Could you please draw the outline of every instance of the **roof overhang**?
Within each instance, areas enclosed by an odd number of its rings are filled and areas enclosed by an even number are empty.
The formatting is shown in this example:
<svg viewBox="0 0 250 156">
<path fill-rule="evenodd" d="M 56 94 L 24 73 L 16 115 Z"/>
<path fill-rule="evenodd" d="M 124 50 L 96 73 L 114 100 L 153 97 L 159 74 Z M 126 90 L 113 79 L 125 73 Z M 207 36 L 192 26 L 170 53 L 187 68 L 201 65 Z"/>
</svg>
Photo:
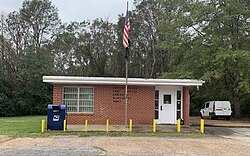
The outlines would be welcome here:
<svg viewBox="0 0 250 156">
<path fill-rule="evenodd" d="M 66 76 L 43 76 L 43 82 L 45 82 L 53 84 L 79 84 L 108 85 L 125 85 L 126 78 L 121 78 L 101 77 L 86 77 Z M 203 83 L 205 83 L 205 81 L 192 79 L 154 79 L 134 78 L 128 78 L 128 85 L 134 85 L 153 86 L 169 86 L 167 85 L 176 86 L 202 86 Z"/>
</svg>

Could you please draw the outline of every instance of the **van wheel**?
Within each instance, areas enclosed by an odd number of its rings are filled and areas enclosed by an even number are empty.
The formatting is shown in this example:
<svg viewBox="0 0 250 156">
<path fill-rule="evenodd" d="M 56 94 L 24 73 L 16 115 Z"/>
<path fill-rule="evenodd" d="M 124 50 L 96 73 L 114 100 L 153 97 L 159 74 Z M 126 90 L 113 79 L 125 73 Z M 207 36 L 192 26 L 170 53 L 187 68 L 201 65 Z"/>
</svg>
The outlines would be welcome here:
<svg viewBox="0 0 250 156">
<path fill-rule="evenodd" d="M 214 115 L 210 114 L 209 116 L 211 120 L 214 120 Z"/>
</svg>

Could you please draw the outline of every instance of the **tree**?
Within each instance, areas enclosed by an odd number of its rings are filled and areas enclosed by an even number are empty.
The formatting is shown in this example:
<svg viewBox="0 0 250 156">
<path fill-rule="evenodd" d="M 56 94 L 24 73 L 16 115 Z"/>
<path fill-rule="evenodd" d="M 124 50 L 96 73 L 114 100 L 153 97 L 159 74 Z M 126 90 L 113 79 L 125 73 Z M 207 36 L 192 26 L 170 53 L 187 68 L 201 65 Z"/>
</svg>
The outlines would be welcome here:
<svg viewBox="0 0 250 156">
<path fill-rule="evenodd" d="M 160 51 L 157 46 L 161 38 L 159 32 L 157 28 L 159 26 L 160 6 L 157 1 L 151 0 L 147 0 L 143 1 L 135 1 L 136 9 L 130 12 L 131 29 L 130 36 L 131 43 L 130 52 L 130 60 L 129 75 L 136 77 L 156 77 L 156 73 L 158 72 L 158 66 L 159 62 L 158 59 Z M 124 19 L 122 16 L 120 19 L 120 23 L 122 23 L 121 28 L 123 30 L 124 23 Z M 119 40 L 123 41 L 121 35 Z M 120 33 L 122 34 L 122 31 Z"/>
<path fill-rule="evenodd" d="M 43 44 L 47 43 L 48 39 L 52 37 L 53 32 L 57 31 L 58 26 L 60 23 L 60 21 L 58 17 L 58 11 L 55 6 L 53 6 L 51 1 L 47 0 L 25 0 L 23 3 L 22 7 L 20 10 L 20 14 L 21 18 L 24 22 L 24 27 L 27 27 L 28 29 L 25 33 L 29 38 L 29 42 L 34 48 L 34 52 L 36 53 Z"/>
<path fill-rule="evenodd" d="M 56 56 L 56 66 L 65 74 L 73 75 L 90 76 L 102 76 L 113 75 L 111 68 L 113 64 L 114 53 L 116 52 L 117 46 L 115 43 L 117 42 L 116 30 L 115 25 L 107 21 L 101 19 L 97 19 L 92 22 L 85 21 L 78 23 L 79 22 L 74 22 L 68 25 L 62 26 L 62 31 L 56 35 L 56 38 L 52 45 L 52 50 Z"/>
<path fill-rule="evenodd" d="M 208 96 L 208 92 L 216 88 L 220 89 L 213 92 L 213 98 L 220 94 L 222 99 L 230 100 L 233 103 L 235 116 L 240 117 L 240 100 L 243 95 L 249 93 L 249 75 L 245 68 L 249 66 L 248 62 L 249 46 L 247 43 L 249 42 L 249 23 L 248 21 L 250 17 L 248 3 L 247 1 L 219 0 L 212 0 L 207 2 L 200 1 L 190 2 L 186 7 L 190 10 L 185 14 L 187 21 L 187 25 L 189 30 L 191 45 L 189 50 L 184 53 L 182 62 L 178 65 L 177 72 L 172 73 L 174 76 L 178 72 L 180 77 L 200 78 L 207 81 L 205 85 L 207 90 L 203 92 Z M 164 76 L 172 75 L 170 73 L 169 73 Z"/>
<path fill-rule="evenodd" d="M 73 71 L 69 71 L 69 68 L 75 68 L 71 66 L 73 65 L 74 67 L 75 54 L 76 50 L 78 47 L 79 46 L 78 41 L 78 30 L 81 29 L 79 23 L 75 22 L 73 22 L 67 25 L 65 24 L 60 26 L 60 32 L 57 33 L 56 32 L 54 41 L 49 45 L 49 48 L 53 53 L 55 57 L 54 58 L 54 62 L 56 70 L 59 73 L 57 74 L 68 75 L 74 74 L 77 73 Z M 83 73 L 81 70 L 77 72 L 81 74 Z"/>
<path fill-rule="evenodd" d="M 1 70 L 2 75 L 1 80 L 7 83 L 1 83 L 1 88 L 3 88 L 3 93 L 1 92 L 3 99 L 0 100 L 0 108 L 6 108 L 10 111 L 5 111 L 4 116 L 23 115 L 45 113 L 47 103 L 52 99 L 46 94 L 52 90 L 47 84 L 42 84 L 42 76 L 53 72 L 53 55 L 46 47 L 47 43 L 51 40 L 52 35 L 52 31 L 56 30 L 57 24 L 59 24 L 58 16 L 56 8 L 52 6 L 50 1 L 35 0 L 31 1 L 23 1 L 23 6 L 19 12 L 12 12 L 6 16 L 2 15 L 1 22 L 1 61 L 0 61 L 3 66 Z M 5 106 L 9 103 L 8 107 Z"/>
<path fill-rule="evenodd" d="M 131 40 L 129 64 L 129 77 L 162 78 L 189 78 L 202 79 L 206 81 L 205 85 L 198 90 L 191 88 L 191 110 L 198 110 L 204 101 L 213 100 L 229 100 L 233 103 L 235 116 L 240 116 L 242 112 L 246 114 L 250 108 L 249 103 L 250 77 L 248 73 L 250 48 L 249 44 L 250 10 L 250 2 L 242 0 L 220 0 L 200 1 L 178 0 L 143 0 L 134 2 L 136 8 L 130 11 L 131 31 L 129 35 Z M 124 25 L 124 17 L 120 14 L 116 25 L 107 20 L 99 19 L 91 21 L 74 22 L 61 24 L 56 7 L 48 0 L 25 0 L 19 11 L 15 11 L 6 15 L 2 14 L 0 24 L 0 116 L 7 116 L 37 114 L 45 113 L 47 103 L 51 102 L 52 85 L 42 83 L 42 75 L 49 75 L 107 76 L 125 77 L 125 70 L 124 49 L 122 45 L 122 37 Z"/>
</svg>

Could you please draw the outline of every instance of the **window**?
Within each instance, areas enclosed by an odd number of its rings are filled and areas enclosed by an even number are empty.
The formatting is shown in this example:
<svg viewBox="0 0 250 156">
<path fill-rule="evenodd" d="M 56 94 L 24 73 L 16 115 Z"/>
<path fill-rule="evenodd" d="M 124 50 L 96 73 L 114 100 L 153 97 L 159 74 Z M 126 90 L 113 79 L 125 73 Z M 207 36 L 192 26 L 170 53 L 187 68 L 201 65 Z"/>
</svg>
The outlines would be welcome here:
<svg viewBox="0 0 250 156">
<path fill-rule="evenodd" d="M 180 119 L 181 119 L 182 105 L 182 101 L 181 92 L 179 89 L 176 94 L 177 94 L 177 100 L 176 98 L 177 106 L 177 110 L 176 108 L 177 112 L 177 117 L 176 115 L 177 120 Z"/>
<path fill-rule="evenodd" d="M 164 104 L 171 104 L 171 95 L 164 95 Z"/>
<path fill-rule="evenodd" d="M 94 110 L 94 98 L 93 87 L 64 87 L 63 90 L 63 103 L 67 105 L 67 112 L 93 112 Z"/>
<path fill-rule="evenodd" d="M 206 108 L 210 107 L 209 106 L 209 102 L 207 103 L 206 104 Z"/>
<path fill-rule="evenodd" d="M 155 119 L 158 119 L 159 113 L 159 107 L 158 109 L 159 105 L 159 90 L 156 90 L 155 93 Z"/>
<path fill-rule="evenodd" d="M 181 101 L 177 101 L 177 110 L 181 110 Z"/>
<path fill-rule="evenodd" d="M 177 91 L 177 100 L 181 100 L 181 91 Z"/>
</svg>

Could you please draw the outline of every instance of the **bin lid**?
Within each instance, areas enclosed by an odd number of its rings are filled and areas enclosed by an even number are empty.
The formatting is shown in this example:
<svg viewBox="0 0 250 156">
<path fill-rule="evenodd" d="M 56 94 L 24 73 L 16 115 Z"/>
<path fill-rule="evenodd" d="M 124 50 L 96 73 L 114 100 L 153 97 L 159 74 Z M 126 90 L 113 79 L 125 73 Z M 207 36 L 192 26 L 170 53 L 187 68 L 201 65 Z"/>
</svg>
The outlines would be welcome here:
<svg viewBox="0 0 250 156">
<path fill-rule="evenodd" d="M 66 105 L 64 104 L 48 104 L 48 109 L 54 109 L 52 110 L 57 109 L 66 109 Z"/>
</svg>

